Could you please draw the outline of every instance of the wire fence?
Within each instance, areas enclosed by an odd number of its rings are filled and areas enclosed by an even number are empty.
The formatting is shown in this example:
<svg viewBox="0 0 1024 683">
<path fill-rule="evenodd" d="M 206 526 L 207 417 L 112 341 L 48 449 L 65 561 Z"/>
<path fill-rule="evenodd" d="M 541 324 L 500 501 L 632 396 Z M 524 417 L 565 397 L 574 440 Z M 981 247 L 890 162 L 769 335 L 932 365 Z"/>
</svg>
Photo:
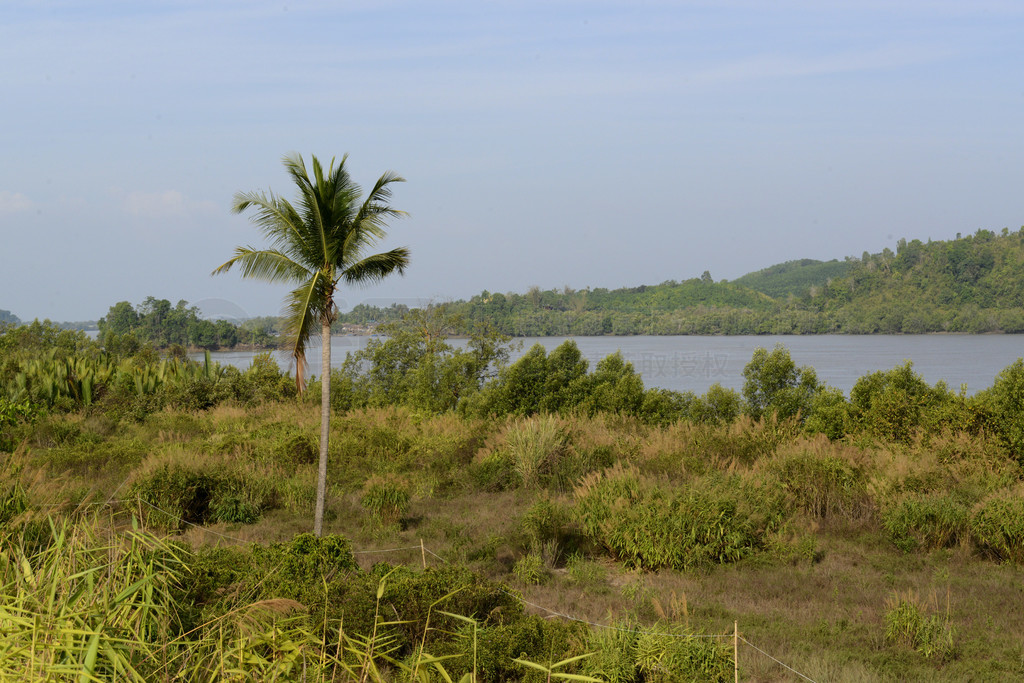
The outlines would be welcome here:
<svg viewBox="0 0 1024 683">
<path fill-rule="evenodd" d="M 737 670 L 736 680 L 739 681 L 738 670 L 739 657 L 738 646 L 740 642 L 803 680 L 818 683 L 814 680 L 755 645 L 739 633 L 737 624 L 733 633 L 706 634 L 681 633 L 669 631 L 657 631 L 625 627 L 590 621 L 548 608 L 527 600 L 517 593 L 501 586 L 499 590 L 524 605 L 562 619 L 595 628 L 651 636 L 692 639 L 732 639 L 734 643 L 734 657 Z M 148 502 L 140 498 L 128 499 L 115 499 L 116 491 L 107 501 L 84 503 L 72 506 L 66 504 L 34 505 L 40 509 L 52 509 L 72 507 L 76 510 L 105 507 L 113 508 L 118 505 L 144 505 L 181 524 L 198 530 L 203 533 L 244 545 L 253 541 L 222 533 L 197 523 L 191 522 Z M 420 545 L 378 549 L 352 550 L 353 555 L 387 554 L 401 552 L 420 551 L 422 566 L 426 568 L 426 555 L 430 555 L 441 563 L 449 564 L 448 560 L 425 546 L 421 540 Z"/>
</svg>

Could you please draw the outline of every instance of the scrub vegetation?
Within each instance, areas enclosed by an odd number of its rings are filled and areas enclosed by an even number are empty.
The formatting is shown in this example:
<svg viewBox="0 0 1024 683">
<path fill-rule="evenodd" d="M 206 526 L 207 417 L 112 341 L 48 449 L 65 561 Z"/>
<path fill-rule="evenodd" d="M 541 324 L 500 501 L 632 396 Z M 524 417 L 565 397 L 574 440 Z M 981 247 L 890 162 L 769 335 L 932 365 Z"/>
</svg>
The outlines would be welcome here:
<svg viewBox="0 0 1024 683">
<path fill-rule="evenodd" d="M 732 680 L 732 631 L 814 680 L 1011 679 L 1024 677 L 1024 614 L 1013 608 L 1024 600 L 1024 359 L 1004 369 L 991 387 L 971 397 L 924 381 L 909 364 L 864 375 L 848 395 L 820 383 L 813 369 L 794 365 L 785 347 L 757 350 L 746 369 L 742 393 L 718 387 L 701 396 L 646 388 L 630 364 L 613 354 L 591 369 L 570 341 L 549 353 L 538 347 L 509 364 L 508 339 L 487 326 L 434 307 L 397 322 L 333 372 L 324 536 L 310 534 L 318 476 L 319 377 L 302 397 L 269 355 L 259 356 L 246 371 L 161 356 L 149 347 L 114 354 L 79 333 L 37 324 L 3 328 L 0 338 L 0 641 L 0 676 L 55 680 L 178 680 L 543 681 L 567 674 L 591 681 Z M 739 668 L 743 680 L 798 680 L 795 675 L 741 643 Z M 472 337 L 463 350 L 445 342 L 452 330 Z"/>
</svg>

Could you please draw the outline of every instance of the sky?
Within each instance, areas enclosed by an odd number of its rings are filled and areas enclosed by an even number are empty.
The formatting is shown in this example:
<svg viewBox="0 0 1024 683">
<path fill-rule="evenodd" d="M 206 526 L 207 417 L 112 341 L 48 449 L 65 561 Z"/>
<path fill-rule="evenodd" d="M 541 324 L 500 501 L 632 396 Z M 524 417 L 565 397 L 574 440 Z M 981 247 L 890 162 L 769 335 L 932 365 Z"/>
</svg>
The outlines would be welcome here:
<svg viewBox="0 0 1024 683">
<path fill-rule="evenodd" d="M 294 197 L 280 160 L 288 152 L 341 159 L 364 188 L 389 169 L 407 178 L 394 192 L 393 205 L 410 215 L 391 223 L 379 250 L 408 245 L 412 261 L 406 272 L 371 287 L 341 291 L 339 305 L 440 302 L 491 292 L 633 286 L 711 275 L 719 281 L 795 258 L 832 259 L 895 248 L 899 238 L 928 240 L 1024 225 L 1024 8 L 1017 0 L 856 0 L 712 0 L 580 0 L 437 2 L 301 0 L 3 0 L 0 16 L 0 305 L 22 319 L 93 320 L 121 300 L 137 304 L 149 296 L 197 305 L 210 315 L 277 315 L 287 287 L 242 279 L 237 271 L 210 277 L 238 245 L 265 246 L 247 216 L 230 213 L 234 193 L 260 189 Z"/>
</svg>

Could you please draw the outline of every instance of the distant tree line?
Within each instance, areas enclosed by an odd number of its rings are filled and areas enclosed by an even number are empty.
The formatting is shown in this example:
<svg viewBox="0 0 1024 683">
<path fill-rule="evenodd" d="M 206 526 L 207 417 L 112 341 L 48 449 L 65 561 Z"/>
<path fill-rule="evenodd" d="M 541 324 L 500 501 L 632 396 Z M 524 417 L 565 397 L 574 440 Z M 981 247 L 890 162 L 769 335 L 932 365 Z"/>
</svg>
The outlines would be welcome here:
<svg viewBox="0 0 1024 683">
<path fill-rule="evenodd" d="M 149 345 L 157 349 L 166 349 L 174 347 L 213 350 L 244 344 L 259 347 L 269 347 L 275 345 L 276 329 L 276 318 L 259 318 L 237 325 L 227 320 L 210 320 L 201 318 L 199 309 L 182 299 L 172 306 L 170 301 L 149 296 L 137 308 L 125 300 L 113 305 L 105 316 L 98 321 L 100 344 L 115 352 L 122 350 L 131 352 L 131 346 Z"/>
</svg>

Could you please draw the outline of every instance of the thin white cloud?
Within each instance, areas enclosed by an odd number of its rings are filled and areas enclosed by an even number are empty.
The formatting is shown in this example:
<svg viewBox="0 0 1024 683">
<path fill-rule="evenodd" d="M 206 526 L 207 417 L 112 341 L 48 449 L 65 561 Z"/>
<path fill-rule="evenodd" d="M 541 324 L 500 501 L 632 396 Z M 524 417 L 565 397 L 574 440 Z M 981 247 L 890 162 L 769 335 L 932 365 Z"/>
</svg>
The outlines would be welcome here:
<svg viewBox="0 0 1024 683">
<path fill-rule="evenodd" d="M 698 72 L 691 77 L 691 83 L 715 83 L 747 81 L 761 79 L 775 79 L 830 75 L 868 71 L 891 70 L 910 66 L 930 63 L 950 56 L 947 50 L 917 47 L 888 46 L 870 50 L 804 57 L 761 55 L 728 63 Z"/>
<path fill-rule="evenodd" d="M 21 193 L 6 191 L 0 191 L 0 214 L 5 214 L 23 212 L 31 210 L 35 204 L 25 195 Z"/>
<path fill-rule="evenodd" d="M 214 212 L 217 208 L 213 202 L 191 200 L 181 192 L 176 190 L 165 190 L 156 192 L 133 191 L 124 194 L 121 198 L 121 207 L 126 214 L 138 218 L 154 219 L 161 218 L 183 218 L 199 213 Z"/>
</svg>

